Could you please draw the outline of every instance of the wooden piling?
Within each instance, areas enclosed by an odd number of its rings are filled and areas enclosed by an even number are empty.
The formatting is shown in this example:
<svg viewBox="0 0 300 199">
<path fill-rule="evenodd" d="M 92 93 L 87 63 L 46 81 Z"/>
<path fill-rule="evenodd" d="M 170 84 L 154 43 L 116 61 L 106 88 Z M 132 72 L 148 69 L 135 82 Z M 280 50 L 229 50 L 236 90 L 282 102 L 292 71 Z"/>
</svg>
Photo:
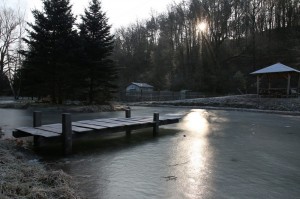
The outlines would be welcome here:
<svg viewBox="0 0 300 199">
<path fill-rule="evenodd" d="M 153 136 L 157 136 L 157 135 L 159 132 L 159 113 L 154 113 L 153 116 L 153 122 L 154 120 L 153 129 Z"/>
<path fill-rule="evenodd" d="M 125 112 L 125 117 L 127 118 L 131 118 L 131 109 L 126 109 Z"/>
<path fill-rule="evenodd" d="M 131 109 L 126 109 L 125 112 L 125 117 L 127 118 L 131 118 Z M 129 127 L 126 127 L 129 129 L 126 129 L 126 136 L 129 137 L 131 136 L 131 129 L 130 131 Z"/>
<path fill-rule="evenodd" d="M 63 151 L 65 155 L 70 155 L 72 152 L 72 125 L 71 114 L 67 113 L 63 113 L 65 114 L 62 114 L 62 131 L 63 147 Z"/>
<path fill-rule="evenodd" d="M 33 114 L 33 127 L 40 127 L 42 124 L 42 112 L 40 111 L 34 111 Z M 33 144 L 35 148 L 39 147 L 40 143 L 40 136 L 36 135 L 33 138 Z"/>
</svg>

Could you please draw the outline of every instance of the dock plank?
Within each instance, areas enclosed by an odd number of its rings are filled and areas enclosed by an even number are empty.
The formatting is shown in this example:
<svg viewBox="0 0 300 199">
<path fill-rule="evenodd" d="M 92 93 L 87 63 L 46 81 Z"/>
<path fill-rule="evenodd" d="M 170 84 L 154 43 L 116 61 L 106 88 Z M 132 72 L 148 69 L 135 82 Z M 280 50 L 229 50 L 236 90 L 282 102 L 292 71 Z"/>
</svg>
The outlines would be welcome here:
<svg viewBox="0 0 300 199">
<path fill-rule="evenodd" d="M 72 122 L 72 128 L 77 127 L 89 128 L 91 129 L 98 130 L 105 129 L 108 127 L 99 126 L 90 124 L 86 124 L 78 122 Z"/>
<path fill-rule="evenodd" d="M 115 119 L 105 120 L 94 120 L 98 122 L 103 122 L 113 124 L 123 124 L 125 126 L 129 126 L 141 124 L 141 122 L 136 121 L 132 120 L 128 120 L 124 119 L 124 120 L 120 118 L 113 118 Z"/>
<path fill-rule="evenodd" d="M 125 122 L 131 124 L 141 124 L 146 122 L 147 123 L 149 122 L 147 121 L 145 121 L 133 120 L 129 118 L 115 118 L 115 121 Z M 150 123 L 151 121 L 149 119 Z"/>
<path fill-rule="evenodd" d="M 120 122 L 122 121 L 118 121 L 114 119 L 95 119 L 97 120 L 92 120 L 96 122 L 101 122 L 105 123 L 114 124 L 124 123 L 124 121 Z"/>
<path fill-rule="evenodd" d="M 120 123 L 118 124 L 109 123 L 105 122 L 102 122 L 90 120 L 87 120 L 83 121 L 79 121 L 79 123 L 89 124 L 98 126 L 109 127 L 107 128 L 118 127 L 122 126 L 124 125 Z"/>
<path fill-rule="evenodd" d="M 21 132 L 26 133 L 33 135 L 36 135 L 48 138 L 53 137 L 61 136 L 59 134 L 43 130 L 31 127 L 19 127 L 21 128 L 17 128 L 16 130 Z"/>
<path fill-rule="evenodd" d="M 130 129 L 134 130 L 142 128 L 150 127 L 154 125 L 153 117 L 145 116 L 135 116 L 137 117 L 125 118 L 105 118 L 99 119 L 87 120 L 72 122 L 72 129 L 73 135 L 84 135 L 81 133 L 98 132 L 106 132 L 110 133 L 113 132 L 117 132 Z M 62 124 L 58 123 L 54 124 L 43 125 L 38 127 L 32 128 L 34 127 L 25 127 L 17 128 L 13 133 L 14 137 L 23 137 L 32 136 L 36 135 L 48 138 L 61 136 L 62 132 Z M 177 116 L 170 116 L 166 115 L 159 118 L 159 125 L 165 125 L 177 123 L 180 121 L 181 117 Z"/>
<path fill-rule="evenodd" d="M 47 131 L 58 134 L 60 135 L 62 132 L 62 128 L 59 128 L 55 126 L 53 126 L 47 125 L 49 126 L 44 126 L 36 127 L 36 129 L 38 129 L 42 130 Z"/>
<path fill-rule="evenodd" d="M 134 120 L 130 118 L 112 118 L 110 119 L 97 119 L 94 121 L 101 122 L 115 124 L 124 124 L 126 126 L 136 125 L 144 123 L 144 122 L 136 120 Z"/>
<path fill-rule="evenodd" d="M 112 121 L 118 119 L 123 119 L 136 120 L 148 118 L 153 118 L 151 117 L 150 117 L 146 116 L 148 117 L 144 116 L 134 116 L 136 117 L 124 118 L 101 118 L 95 119 L 93 120 L 100 121 L 104 121 L 102 122 L 108 121 Z"/>
<path fill-rule="evenodd" d="M 52 132 L 59 134 L 62 134 L 62 124 L 52 124 L 48 125 L 44 125 L 36 128 L 39 129 Z M 85 127 L 72 126 L 72 131 L 78 133 L 86 132 L 90 131 L 94 130 L 93 129 Z"/>
<path fill-rule="evenodd" d="M 80 133 L 92 131 L 93 129 L 85 127 L 72 126 L 72 131 L 76 133 Z"/>
</svg>

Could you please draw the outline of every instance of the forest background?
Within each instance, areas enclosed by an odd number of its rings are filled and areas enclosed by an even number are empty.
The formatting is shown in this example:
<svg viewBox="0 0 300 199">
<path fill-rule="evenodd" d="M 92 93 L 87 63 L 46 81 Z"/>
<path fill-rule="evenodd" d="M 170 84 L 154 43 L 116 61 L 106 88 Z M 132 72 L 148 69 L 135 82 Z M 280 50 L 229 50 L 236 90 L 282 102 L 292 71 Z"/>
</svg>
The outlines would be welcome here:
<svg viewBox="0 0 300 199">
<path fill-rule="evenodd" d="M 114 33 L 114 48 L 110 57 L 118 71 L 118 77 L 115 81 L 121 92 L 131 82 L 145 82 L 151 84 L 158 90 L 165 90 L 178 91 L 184 89 L 214 94 L 243 93 L 255 92 L 255 80 L 249 73 L 266 66 L 279 62 L 300 69 L 300 0 L 191 0 L 171 4 L 164 13 L 154 14 L 147 20 L 139 21 L 129 26 L 117 29 Z M 14 76 L 23 67 L 19 59 L 11 59 L 11 63 L 1 64 L 1 85 L 2 93 L 11 92 L 7 89 L 9 84 L 16 95 L 26 95 L 26 81 L 20 81 L 20 76 Z M 9 51 L 22 58 L 17 52 L 27 46 L 20 39 L 16 39 L 19 43 L 13 46 L 16 50 Z M 16 29 L 20 34 L 18 38 L 24 37 L 24 33 L 21 33 L 26 23 L 20 23 Z M 88 88 L 81 88 L 81 92 L 88 93 Z"/>
</svg>

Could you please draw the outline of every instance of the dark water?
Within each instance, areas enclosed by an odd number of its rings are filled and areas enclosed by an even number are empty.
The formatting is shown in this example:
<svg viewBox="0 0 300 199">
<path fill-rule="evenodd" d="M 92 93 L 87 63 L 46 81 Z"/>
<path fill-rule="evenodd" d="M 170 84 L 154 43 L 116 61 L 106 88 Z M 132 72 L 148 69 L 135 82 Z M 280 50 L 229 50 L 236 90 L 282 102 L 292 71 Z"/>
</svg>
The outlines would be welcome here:
<svg viewBox="0 0 300 199">
<path fill-rule="evenodd" d="M 74 143 L 75 154 L 68 158 L 51 159 L 46 161 L 53 167 L 62 169 L 74 177 L 79 184 L 80 190 L 89 198 L 123 198 L 127 199 L 156 198 L 282 198 L 300 198 L 300 117 L 255 113 L 224 111 L 214 111 L 183 109 L 134 107 L 132 115 L 148 115 L 157 111 L 163 114 L 187 114 L 179 124 L 165 126 L 161 128 L 160 135 L 156 138 L 152 138 L 152 129 L 147 129 L 136 132 L 128 139 L 122 133 L 111 136 L 97 138 Z M 25 111 L 0 109 L 1 125 L 6 121 L 7 129 L 20 124 L 31 124 L 31 111 Z M 116 113 L 79 114 L 73 116 L 74 121 L 85 118 L 124 116 L 124 112 Z M 48 111 L 44 118 L 48 123 L 55 122 L 54 115 L 57 116 L 58 111 Z"/>
</svg>

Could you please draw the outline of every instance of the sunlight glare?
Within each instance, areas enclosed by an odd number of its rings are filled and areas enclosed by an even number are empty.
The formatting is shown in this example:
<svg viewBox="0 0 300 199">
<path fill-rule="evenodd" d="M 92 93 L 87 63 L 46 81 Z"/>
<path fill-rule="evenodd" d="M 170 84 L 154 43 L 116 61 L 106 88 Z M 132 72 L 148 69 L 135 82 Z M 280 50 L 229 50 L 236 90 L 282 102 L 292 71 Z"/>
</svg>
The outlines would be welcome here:
<svg viewBox="0 0 300 199">
<path fill-rule="evenodd" d="M 207 23 L 205 22 L 201 22 L 198 26 L 198 30 L 202 32 L 205 32 L 207 27 Z"/>
<path fill-rule="evenodd" d="M 210 176 L 210 164 L 211 160 L 210 158 L 212 153 L 209 149 L 209 142 L 210 124 L 209 119 L 211 114 L 204 110 L 195 109 L 188 113 L 185 117 L 182 124 L 184 129 L 184 132 L 187 133 L 187 138 L 185 143 L 187 146 L 187 155 L 189 162 L 186 172 L 189 182 L 188 186 L 186 186 L 186 193 L 188 193 L 190 197 L 188 198 L 199 198 L 198 196 L 203 194 L 206 190 L 205 188 L 201 189 L 203 184 L 209 184 Z"/>
<path fill-rule="evenodd" d="M 185 130 L 186 130 L 190 131 L 194 133 L 198 133 L 202 135 L 206 135 L 208 132 L 209 123 L 208 122 L 204 116 L 205 112 L 206 111 L 193 111 L 190 113 L 185 117 L 183 125 L 184 125 Z"/>
</svg>

